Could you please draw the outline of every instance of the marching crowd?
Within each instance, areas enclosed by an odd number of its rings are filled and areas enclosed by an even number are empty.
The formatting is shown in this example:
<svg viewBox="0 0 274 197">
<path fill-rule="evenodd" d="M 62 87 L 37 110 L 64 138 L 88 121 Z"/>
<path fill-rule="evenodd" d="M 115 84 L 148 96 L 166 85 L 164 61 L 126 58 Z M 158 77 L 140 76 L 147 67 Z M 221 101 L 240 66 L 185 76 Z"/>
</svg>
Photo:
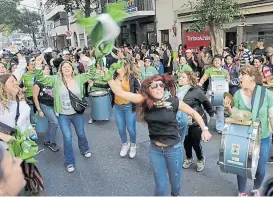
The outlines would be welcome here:
<svg viewBox="0 0 274 197">
<path fill-rule="evenodd" d="M 108 90 L 111 97 L 115 120 L 121 141 L 120 157 L 125 157 L 128 153 L 131 160 L 137 155 L 136 136 L 136 120 L 144 120 L 147 124 L 151 143 L 149 153 L 149 157 L 155 180 L 155 196 L 166 196 L 167 182 L 171 182 L 171 196 L 178 196 L 181 190 L 182 168 L 186 169 L 196 162 L 192 152 L 193 148 L 197 158 L 197 172 L 203 171 L 206 161 L 206 157 L 202 150 L 201 141 L 208 142 L 211 137 L 207 124 L 216 113 L 216 131 L 221 134 L 224 130 L 226 114 L 231 114 L 233 110 L 252 110 L 251 101 L 257 86 L 264 86 L 271 89 L 273 74 L 273 48 L 264 48 L 264 43 L 261 39 L 257 42 L 257 47 L 252 53 L 248 48 L 246 43 L 241 43 L 235 56 L 229 48 L 224 49 L 222 54 L 212 55 L 212 51 L 208 47 L 201 46 L 198 54 L 193 53 L 187 46 L 179 45 L 176 59 L 169 43 L 145 44 L 132 46 L 125 44 L 120 47 L 114 47 L 112 53 L 101 59 L 96 59 L 95 50 L 91 47 L 81 49 L 66 48 L 61 52 L 57 50 L 49 53 L 42 53 L 38 51 L 20 51 L 14 55 L 6 51 L 1 55 L 0 70 L 0 140 L 13 156 L 20 157 L 23 161 L 21 165 L 26 182 L 25 191 L 33 195 L 43 195 L 44 186 L 42 177 L 36 166 L 34 157 L 37 153 L 39 147 L 35 142 L 38 130 L 45 127 L 39 121 L 46 118 L 49 126 L 44 136 L 44 145 L 54 152 L 58 151 L 60 146 L 56 141 L 56 134 L 59 126 L 63 137 L 64 165 L 67 172 L 72 173 L 75 169 L 75 159 L 72 144 L 72 123 L 78 138 L 78 146 L 84 157 L 89 159 L 92 155 L 85 133 L 83 112 L 73 103 L 85 104 L 84 98 L 99 88 Z M 259 191 L 264 179 L 271 143 L 273 110 L 272 91 L 267 89 L 263 106 L 259 110 L 259 118 L 262 123 L 262 134 L 260 158 L 252 192 L 256 196 L 260 195 Z M 213 106 L 209 99 L 210 79 L 215 76 L 221 76 L 229 81 L 229 93 L 234 97 L 235 105 L 231 107 L 231 102 L 225 99 L 222 106 Z M 14 166 L 21 163 L 18 158 L 11 158 L 0 148 L 0 165 L 9 165 L 9 169 L 15 167 L 14 173 L 20 170 Z M 239 196 L 246 196 L 246 178 L 237 176 Z M 11 183 L 7 183 L 12 188 L 8 191 L 3 190 L 3 195 L 17 195 L 20 189 L 15 189 Z M 6 176 L 8 169 L 2 173 L 0 168 L 0 179 Z M 184 160 L 182 144 L 186 155 Z M 18 187 L 24 187 L 22 181 Z M 91 117 L 89 124 L 94 123 Z M 12 182 L 16 178 L 11 176 Z M 3 189 L 0 183 L 0 191 Z M 17 182 L 21 181 L 19 176 Z"/>
</svg>

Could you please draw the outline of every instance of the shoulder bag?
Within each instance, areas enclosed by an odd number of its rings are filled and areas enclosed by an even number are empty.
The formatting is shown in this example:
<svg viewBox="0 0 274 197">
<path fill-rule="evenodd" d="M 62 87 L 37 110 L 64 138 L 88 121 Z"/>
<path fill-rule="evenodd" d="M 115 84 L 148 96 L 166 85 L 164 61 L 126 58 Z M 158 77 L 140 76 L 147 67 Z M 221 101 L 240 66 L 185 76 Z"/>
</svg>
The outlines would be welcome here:
<svg viewBox="0 0 274 197">
<path fill-rule="evenodd" d="M 71 104 L 73 108 L 76 112 L 78 114 L 83 114 L 88 105 L 87 101 L 83 98 L 81 99 L 79 98 L 69 90 L 65 81 L 63 81 L 65 86 L 67 89 L 69 93 L 69 96 Z"/>
</svg>

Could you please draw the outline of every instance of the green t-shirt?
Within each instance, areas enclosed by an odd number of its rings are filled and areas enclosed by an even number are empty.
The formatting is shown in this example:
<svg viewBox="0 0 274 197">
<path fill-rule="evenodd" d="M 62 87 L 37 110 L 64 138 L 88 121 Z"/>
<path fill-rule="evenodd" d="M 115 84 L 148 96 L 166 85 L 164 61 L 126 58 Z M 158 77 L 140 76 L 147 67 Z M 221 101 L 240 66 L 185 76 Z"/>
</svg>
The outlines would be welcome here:
<svg viewBox="0 0 274 197">
<path fill-rule="evenodd" d="M 35 73 L 33 72 L 28 72 L 24 74 L 21 79 L 23 83 L 25 88 L 26 88 L 26 94 L 25 92 L 26 97 L 30 97 L 33 96 L 33 89 L 34 83 Z"/>
<path fill-rule="evenodd" d="M 271 129 L 269 126 L 269 118 L 271 118 L 273 117 L 272 113 L 273 109 L 273 95 L 271 91 L 270 90 L 266 90 L 266 92 L 263 104 L 259 111 L 258 118 L 261 122 L 262 130 L 262 139 L 265 138 L 269 137 Z M 251 98 L 247 97 L 244 93 L 242 89 L 240 89 L 235 93 L 234 98 L 235 104 L 234 108 L 241 110 L 245 110 L 251 112 Z"/>
<path fill-rule="evenodd" d="M 143 67 L 141 69 L 141 73 L 142 81 L 146 79 L 147 78 L 151 77 L 158 74 L 158 71 L 156 70 L 157 69 L 151 66 L 147 67 L 149 68 Z"/>
<path fill-rule="evenodd" d="M 187 64 L 185 65 L 180 65 L 178 66 L 178 70 L 179 72 L 183 72 L 187 71 L 192 72 L 193 71 L 191 67 Z"/>
<path fill-rule="evenodd" d="M 224 77 L 229 78 L 229 74 L 227 70 L 223 68 L 218 69 L 214 67 L 209 67 L 211 68 L 206 69 L 205 73 L 208 77 L 217 76 L 226 76 Z"/>
</svg>

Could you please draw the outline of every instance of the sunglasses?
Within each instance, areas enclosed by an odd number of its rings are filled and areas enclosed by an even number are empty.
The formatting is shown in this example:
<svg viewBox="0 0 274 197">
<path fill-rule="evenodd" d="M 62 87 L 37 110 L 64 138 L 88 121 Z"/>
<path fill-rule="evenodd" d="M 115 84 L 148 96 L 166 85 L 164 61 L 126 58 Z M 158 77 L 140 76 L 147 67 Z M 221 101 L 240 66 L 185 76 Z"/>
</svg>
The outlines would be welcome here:
<svg viewBox="0 0 274 197">
<path fill-rule="evenodd" d="M 149 60 L 145 60 L 145 62 L 152 62 Z"/>
<path fill-rule="evenodd" d="M 164 86 L 164 83 L 152 83 L 151 85 L 150 83 L 150 88 L 153 89 L 155 89 L 159 87 L 162 88 L 164 88 L 165 84 Z"/>
</svg>

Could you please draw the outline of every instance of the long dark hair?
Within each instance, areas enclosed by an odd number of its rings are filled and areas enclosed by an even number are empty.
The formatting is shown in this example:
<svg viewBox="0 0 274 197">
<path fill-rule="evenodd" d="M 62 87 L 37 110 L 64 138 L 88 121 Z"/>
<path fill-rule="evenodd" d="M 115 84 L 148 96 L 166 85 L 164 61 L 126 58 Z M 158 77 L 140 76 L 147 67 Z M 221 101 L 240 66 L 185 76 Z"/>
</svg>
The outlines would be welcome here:
<svg viewBox="0 0 274 197">
<path fill-rule="evenodd" d="M 143 120 L 144 117 L 146 112 L 152 109 L 153 105 L 153 104 L 155 100 L 152 96 L 149 90 L 150 84 L 156 81 L 161 81 L 163 82 L 165 86 L 165 90 L 169 91 L 173 97 L 176 93 L 176 84 L 174 80 L 171 75 L 165 74 L 163 75 L 155 75 L 151 77 L 146 79 L 142 82 L 141 87 L 139 92 L 144 98 L 142 102 L 138 104 L 137 111 L 137 112 L 139 115 L 139 120 Z"/>
</svg>

